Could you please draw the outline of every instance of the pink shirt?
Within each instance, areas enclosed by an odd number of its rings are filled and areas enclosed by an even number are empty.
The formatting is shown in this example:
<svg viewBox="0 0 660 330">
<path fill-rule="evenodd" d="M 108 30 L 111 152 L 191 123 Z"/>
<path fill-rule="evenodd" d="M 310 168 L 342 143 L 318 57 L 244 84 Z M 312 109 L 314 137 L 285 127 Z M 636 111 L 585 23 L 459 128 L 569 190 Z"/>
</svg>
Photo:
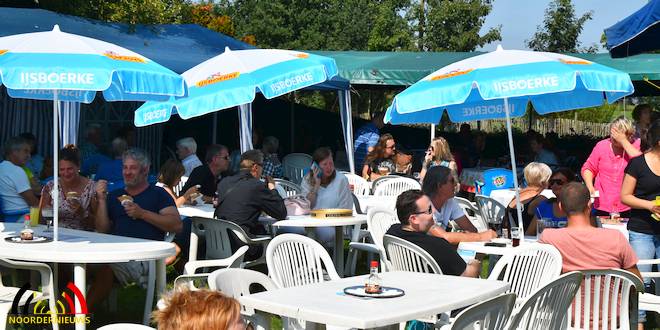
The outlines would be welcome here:
<svg viewBox="0 0 660 330">
<path fill-rule="evenodd" d="M 611 269 L 609 268 L 626 269 L 635 266 L 638 260 L 636 255 L 629 243 L 620 231 L 614 229 L 600 228 L 593 227 L 576 229 L 568 227 L 559 229 L 545 229 L 539 241 L 540 243 L 551 244 L 559 250 L 562 256 L 563 263 L 562 268 L 562 273 L 579 270 Z"/>
<path fill-rule="evenodd" d="M 599 191 L 599 198 L 595 198 L 594 207 L 599 210 L 607 212 L 622 212 L 631 209 L 620 201 L 620 191 L 624 175 L 624 171 L 631 158 L 624 152 L 623 155 L 615 155 L 612 149 L 611 140 L 608 138 L 598 142 L 580 171 L 583 172 L 588 169 L 592 172 L 595 178 L 594 186 L 595 190 Z M 640 140 L 636 139 L 632 144 L 636 149 L 640 150 Z"/>
</svg>

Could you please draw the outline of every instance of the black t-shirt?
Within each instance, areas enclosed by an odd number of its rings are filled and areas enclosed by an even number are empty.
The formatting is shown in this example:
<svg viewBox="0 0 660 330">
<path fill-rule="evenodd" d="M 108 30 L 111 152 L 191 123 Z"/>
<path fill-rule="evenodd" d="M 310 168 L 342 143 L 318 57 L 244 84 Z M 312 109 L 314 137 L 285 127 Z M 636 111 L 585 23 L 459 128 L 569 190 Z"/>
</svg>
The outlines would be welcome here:
<svg viewBox="0 0 660 330">
<path fill-rule="evenodd" d="M 379 168 L 381 167 L 383 168 L 387 168 L 389 173 L 391 173 L 395 172 L 396 168 L 393 160 L 389 158 L 379 158 L 369 163 L 370 170 L 371 168 L 372 173 L 380 174 Z"/>
<path fill-rule="evenodd" d="M 656 196 L 660 196 L 660 176 L 655 175 L 649 167 L 645 159 L 644 155 L 631 159 L 625 170 L 625 173 L 636 178 L 636 185 L 633 194 L 636 197 L 645 200 L 654 201 Z M 660 222 L 654 220 L 651 216 L 650 210 L 642 209 L 631 209 L 630 214 L 630 219 L 627 226 L 628 230 L 647 234 L 660 235 Z"/>
<path fill-rule="evenodd" d="M 464 271 L 466 267 L 465 261 L 460 257 L 451 244 L 444 239 L 426 234 L 422 232 L 416 232 L 403 230 L 401 224 L 394 224 L 388 229 L 387 234 L 401 238 L 417 245 L 429 253 L 433 257 L 440 267 L 444 275 L 451 275 L 460 276 Z"/>
<path fill-rule="evenodd" d="M 189 177 L 181 191 L 181 194 L 185 193 L 188 189 L 196 185 L 201 185 L 199 192 L 206 196 L 213 197 L 217 189 L 218 179 L 211 171 L 208 165 L 204 164 L 193 169 Z"/>
</svg>

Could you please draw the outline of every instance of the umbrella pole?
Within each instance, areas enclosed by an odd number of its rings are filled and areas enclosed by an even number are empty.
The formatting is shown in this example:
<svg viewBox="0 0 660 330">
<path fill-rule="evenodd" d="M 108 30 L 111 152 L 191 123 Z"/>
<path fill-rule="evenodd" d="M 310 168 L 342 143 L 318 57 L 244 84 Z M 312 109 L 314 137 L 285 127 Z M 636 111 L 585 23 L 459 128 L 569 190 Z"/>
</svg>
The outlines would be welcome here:
<svg viewBox="0 0 660 330">
<path fill-rule="evenodd" d="M 435 132 L 436 126 L 435 124 L 431 124 L 430 131 L 430 137 L 431 143 L 435 138 Z"/>
<path fill-rule="evenodd" d="M 519 183 L 518 183 L 516 163 L 513 140 L 510 113 L 509 109 L 508 98 L 504 98 L 504 103 L 506 119 L 507 130 L 510 153 L 511 162 L 514 181 L 514 186 L 516 205 L 516 210 L 518 218 L 518 234 L 520 239 L 521 245 L 524 240 L 524 232 L 522 216 L 522 207 L 520 201 Z M 505 219 L 501 220 L 505 222 Z"/>
<path fill-rule="evenodd" d="M 59 145 L 58 140 L 58 115 L 59 111 L 58 90 L 53 90 L 53 163 L 53 189 L 51 192 L 53 203 L 53 225 L 54 241 L 58 241 L 58 233 L 59 211 L 59 191 L 58 168 L 58 149 Z"/>
</svg>

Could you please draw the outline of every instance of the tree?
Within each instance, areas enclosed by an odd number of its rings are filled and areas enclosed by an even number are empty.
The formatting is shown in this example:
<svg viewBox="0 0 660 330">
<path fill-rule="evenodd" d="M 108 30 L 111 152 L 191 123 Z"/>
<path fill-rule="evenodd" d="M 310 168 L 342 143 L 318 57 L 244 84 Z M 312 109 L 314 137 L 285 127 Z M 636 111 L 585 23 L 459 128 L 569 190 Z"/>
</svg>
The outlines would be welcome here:
<svg viewBox="0 0 660 330">
<path fill-rule="evenodd" d="M 581 45 L 578 38 L 583 29 L 584 24 L 593 17 L 593 10 L 583 14 L 579 17 L 576 17 L 574 7 L 571 0 L 553 0 L 546 10 L 543 25 L 539 25 L 536 32 L 531 39 L 526 41 L 527 45 L 530 49 L 538 51 L 561 52 L 572 52 L 587 51 L 593 52 L 598 48 L 595 45 L 588 48 L 580 48 Z"/>
<path fill-rule="evenodd" d="M 474 51 L 476 48 L 495 41 L 501 40 L 501 26 L 491 28 L 483 35 L 479 34 L 487 16 L 492 9 L 492 0 L 427 0 L 421 2 L 419 6 L 413 6 L 411 13 L 413 28 L 418 31 L 418 45 L 420 50 L 437 51 Z"/>
<path fill-rule="evenodd" d="M 41 8 L 66 14 L 84 17 L 103 21 L 127 23 L 131 25 L 142 24 L 170 24 L 183 23 L 189 21 L 191 1 L 189 0 L 83 0 L 40 0 L 39 4 Z"/>
</svg>

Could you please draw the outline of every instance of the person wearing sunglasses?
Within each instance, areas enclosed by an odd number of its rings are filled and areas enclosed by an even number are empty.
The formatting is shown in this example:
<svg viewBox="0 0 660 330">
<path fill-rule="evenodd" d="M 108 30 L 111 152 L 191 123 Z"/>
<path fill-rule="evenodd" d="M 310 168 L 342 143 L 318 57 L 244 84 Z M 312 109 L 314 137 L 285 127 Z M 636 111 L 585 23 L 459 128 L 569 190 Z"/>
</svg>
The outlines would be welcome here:
<svg viewBox="0 0 660 330">
<path fill-rule="evenodd" d="M 532 235 L 536 233 L 536 225 L 538 219 L 551 219 L 553 223 L 553 227 L 559 227 L 567 225 L 567 217 L 564 211 L 559 206 L 558 198 L 563 188 L 567 183 L 576 181 L 574 172 L 567 168 L 560 168 L 554 171 L 548 182 L 548 186 L 556 197 L 546 200 L 540 202 L 536 209 L 533 220 L 526 232 Z"/>
<path fill-rule="evenodd" d="M 457 164 L 451 151 L 448 142 L 442 137 L 436 137 L 431 143 L 426 153 L 420 174 L 420 181 L 424 178 L 428 169 L 434 166 L 444 166 L 450 168 L 455 182 L 458 182 L 458 169 Z"/>
<path fill-rule="evenodd" d="M 206 203 L 211 202 L 215 194 L 221 173 L 227 171 L 229 167 L 229 152 L 226 146 L 218 144 L 214 144 L 207 147 L 205 161 L 206 164 L 195 168 L 193 170 L 181 191 L 185 192 L 192 187 L 199 185 L 199 192 L 203 195 L 202 198 Z"/>
<path fill-rule="evenodd" d="M 435 226 L 435 222 L 433 218 L 434 209 L 431 200 L 421 190 L 408 190 L 399 195 L 396 202 L 396 211 L 400 224 L 394 224 L 388 229 L 387 234 L 401 238 L 418 246 L 429 253 L 439 265 L 444 275 L 448 275 L 472 277 L 476 277 L 480 274 L 481 266 L 480 261 L 475 259 L 468 264 L 460 257 L 452 245 L 447 240 L 429 234 L 429 231 Z"/>
<path fill-rule="evenodd" d="M 362 170 L 362 176 L 366 179 L 372 181 L 382 176 L 387 175 L 395 171 L 395 162 L 394 157 L 396 153 L 396 143 L 392 135 L 387 133 L 380 136 L 379 141 L 372 151 L 368 153 L 365 159 Z"/>
</svg>

